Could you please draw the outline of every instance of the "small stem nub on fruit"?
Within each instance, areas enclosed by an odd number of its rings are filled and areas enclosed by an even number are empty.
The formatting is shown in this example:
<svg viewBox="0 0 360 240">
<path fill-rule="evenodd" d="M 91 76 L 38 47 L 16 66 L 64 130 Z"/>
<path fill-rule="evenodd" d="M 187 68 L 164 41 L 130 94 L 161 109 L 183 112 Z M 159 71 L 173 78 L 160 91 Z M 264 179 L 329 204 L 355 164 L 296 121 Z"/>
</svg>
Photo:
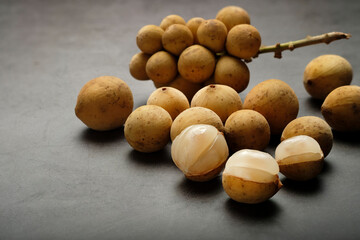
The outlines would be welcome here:
<svg viewBox="0 0 360 240">
<path fill-rule="evenodd" d="M 292 41 L 284 43 L 278 43 L 274 45 L 268 46 L 264 46 L 260 47 L 258 54 L 266 53 L 270 52 L 274 52 L 274 57 L 276 58 L 280 58 L 282 57 L 282 53 L 284 50 L 288 50 L 292 51 L 296 48 L 312 45 L 322 43 L 328 44 L 332 42 L 333 41 L 343 39 L 348 39 L 352 36 L 350 34 L 339 32 L 329 32 L 331 33 L 327 33 L 315 36 L 307 36 L 306 38 L 294 41 Z"/>
</svg>

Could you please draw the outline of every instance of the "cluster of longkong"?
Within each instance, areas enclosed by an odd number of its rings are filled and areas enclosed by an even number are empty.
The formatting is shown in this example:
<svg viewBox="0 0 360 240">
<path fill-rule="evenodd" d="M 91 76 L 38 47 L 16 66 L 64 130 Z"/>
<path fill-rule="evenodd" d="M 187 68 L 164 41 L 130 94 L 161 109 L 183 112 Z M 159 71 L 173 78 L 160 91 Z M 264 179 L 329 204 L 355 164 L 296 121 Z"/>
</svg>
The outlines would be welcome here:
<svg viewBox="0 0 360 240">
<path fill-rule="evenodd" d="M 140 29 L 136 38 L 138 47 L 141 51 L 133 56 L 129 66 L 131 75 L 138 80 L 152 80 L 157 89 L 148 97 L 147 104 L 133 110 L 133 95 L 128 85 L 122 79 L 112 76 L 104 76 L 96 78 L 86 83 L 79 93 L 75 110 L 77 117 L 90 128 L 99 131 L 105 131 L 124 126 L 124 136 L 131 147 L 140 152 L 154 152 L 162 149 L 171 141 L 171 153 L 173 161 L 186 177 L 194 181 L 208 181 L 222 173 L 223 187 L 227 194 L 236 201 L 248 203 L 259 203 L 272 197 L 282 186 L 278 176 L 279 171 L 290 179 L 304 181 L 314 178 L 321 172 L 324 160 L 331 150 L 333 142 L 332 129 L 339 131 L 360 131 L 360 86 L 350 85 L 352 78 L 352 69 L 350 63 L 342 57 L 334 55 L 324 55 L 314 59 L 306 66 L 303 78 L 304 88 L 313 97 L 323 100 L 321 111 L 325 120 L 314 116 L 297 117 L 299 109 L 298 99 L 292 88 L 285 82 L 277 79 L 269 79 L 256 85 L 242 101 L 238 94 L 248 86 L 250 74 L 245 61 L 255 56 L 259 50 L 261 38 L 255 27 L 251 26 L 248 13 L 240 7 L 229 6 L 220 10 L 214 19 L 191 18 L 187 23 L 180 16 L 170 15 L 164 18 L 159 26 L 147 25 Z M 277 135 L 282 140 L 275 152 L 275 158 L 263 151 L 269 144 L 271 135 Z"/>
<path fill-rule="evenodd" d="M 243 91 L 248 85 L 250 76 L 248 68 L 244 60 L 248 60 L 257 55 L 261 42 L 261 37 L 257 29 L 250 24 L 249 14 L 242 8 L 234 6 L 229 6 L 220 10 L 214 19 L 206 20 L 200 17 L 191 18 L 186 22 L 182 17 L 175 15 L 166 16 L 159 25 L 147 25 L 141 28 L 136 37 L 136 42 L 140 52 L 133 56 L 129 65 L 131 75 L 137 80 L 147 80 L 151 79 L 156 87 L 168 86 L 176 88 L 183 92 L 190 99 L 201 88 L 212 83 L 227 85 L 239 92 Z"/>
</svg>

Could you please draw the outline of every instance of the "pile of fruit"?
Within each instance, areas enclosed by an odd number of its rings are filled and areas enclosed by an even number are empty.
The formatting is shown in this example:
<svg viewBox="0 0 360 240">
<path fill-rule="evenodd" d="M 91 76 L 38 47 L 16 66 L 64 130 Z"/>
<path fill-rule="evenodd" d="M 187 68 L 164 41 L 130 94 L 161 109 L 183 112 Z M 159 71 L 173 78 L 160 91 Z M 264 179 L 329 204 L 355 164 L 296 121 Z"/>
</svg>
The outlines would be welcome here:
<svg viewBox="0 0 360 240">
<path fill-rule="evenodd" d="M 278 173 L 297 181 L 304 181 L 315 178 L 322 170 L 324 159 L 331 151 L 333 142 L 333 131 L 360 131 L 360 86 L 350 85 L 352 78 L 352 67 L 348 61 L 338 55 L 323 55 L 313 60 L 306 66 L 303 77 L 304 87 L 312 97 L 323 100 L 321 112 L 325 120 L 314 116 L 298 117 L 299 105 L 298 98 L 289 84 L 277 79 L 271 79 L 261 82 L 251 89 L 243 102 L 238 93 L 247 87 L 249 80 L 249 71 L 245 62 L 258 54 L 261 41 L 260 34 L 250 23 L 249 14 L 241 7 L 230 6 L 220 10 L 214 19 L 193 18 L 186 23 L 181 17 L 174 15 L 166 16 L 159 26 L 147 25 L 139 30 L 136 40 L 141 52 L 133 56 L 130 62 L 130 72 L 133 77 L 140 80 L 151 79 L 157 88 L 149 97 L 146 105 L 133 109 L 133 95 L 127 84 L 121 79 L 111 76 L 102 76 L 89 81 L 81 90 L 78 97 L 75 112 L 78 118 L 91 129 L 102 131 L 114 129 L 124 125 L 124 135 L 130 146 L 139 152 L 153 152 L 161 150 L 171 141 L 171 159 L 188 179 L 195 181 L 209 181 L 222 173 L 223 188 L 231 198 L 239 202 L 250 203 L 259 203 L 271 198 L 282 186 Z M 274 157 L 262 151 L 268 146 L 271 135 L 278 135 L 282 142 L 277 146 Z"/>
</svg>

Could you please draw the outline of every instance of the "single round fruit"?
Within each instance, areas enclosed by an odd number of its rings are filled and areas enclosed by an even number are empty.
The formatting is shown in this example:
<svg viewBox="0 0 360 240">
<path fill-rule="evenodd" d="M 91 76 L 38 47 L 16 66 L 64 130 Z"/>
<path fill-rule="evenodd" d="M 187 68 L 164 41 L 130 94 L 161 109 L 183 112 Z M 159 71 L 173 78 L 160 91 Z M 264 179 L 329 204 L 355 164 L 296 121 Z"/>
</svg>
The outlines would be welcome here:
<svg viewBox="0 0 360 240">
<path fill-rule="evenodd" d="M 236 91 L 232 88 L 228 86 L 224 85 L 214 84 L 206 86 L 201 89 L 196 93 L 192 99 L 191 103 L 191 107 L 203 107 L 208 108 L 212 110 L 221 118 L 222 122 L 225 122 L 228 117 L 234 112 L 238 110 L 242 109 L 242 102 L 240 97 Z"/>
<path fill-rule="evenodd" d="M 324 117 L 326 121 L 333 129 L 341 132 L 352 131 L 360 131 L 360 86 L 350 85 L 346 86 L 339 87 L 332 91 L 325 99 L 321 107 L 321 112 Z"/>
<path fill-rule="evenodd" d="M 239 58 L 246 59 L 250 59 L 255 56 L 256 56 L 259 50 L 261 43 L 261 37 L 258 31 L 254 26 L 247 24 L 241 24 L 233 27 L 228 33 L 226 41 L 226 49 L 229 54 Z"/>
<path fill-rule="evenodd" d="M 250 24 L 250 17 L 247 11 L 240 7 L 236 6 L 227 6 L 223 8 L 217 13 L 216 18 L 217 19 L 223 22 L 226 26 L 228 31 L 234 27 L 235 26 L 241 24 Z"/>
<path fill-rule="evenodd" d="M 300 135 L 306 135 L 311 137 L 315 139 L 319 144 L 321 148 L 324 155 L 324 158 L 328 155 L 332 148 L 333 142 L 333 136 L 331 128 L 324 120 L 318 117 L 312 116 L 302 116 L 304 117 L 297 118 L 291 121 L 284 129 L 281 136 L 281 142 L 289 138 Z"/>
<path fill-rule="evenodd" d="M 178 115 L 173 122 L 170 132 L 171 140 L 173 141 L 183 130 L 189 126 L 197 124 L 204 124 L 211 125 L 215 127 L 220 131 L 223 132 L 224 128 L 223 124 L 219 116 L 213 111 L 207 108 L 201 107 L 192 107 L 190 108 L 185 110 Z"/>
<path fill-rule="evenodd" d="M 186 25 L 186 23 L 184 19 L 181 16 L 173 14 L 171 15 L 169 15 L 162 19 L 161 23 L 160 24 L 160 29 L 161 27 L 164 31 L 165 30 L 170 26 L 174 24 L 181 24 Z"/>
<path fill-rule="evenodd" d="M 160 83 L 167 83 L 173 80 L 174 80 L 177 75 L 177 63 L 175 57 L 173 56 L 169 53 L 165 51 L 159 51 L 151 56 L 147 62 L 146 67 L 146 72 L 149 77 L 155 82 Z"/>
<path fill-rule="evenodd" d="M 250 73 L 248 68 L 246 64 L 240 59 L 230 56 L 223 56 L 217 61 L 214 74 L 214 79 L 216 84 L 223 84 L 231 87 L 235 89 L 239 93 L 246 89 L 248 85 L 250 77 Z"/>
<path fill-rule="evenodd" d="M 206 20 L 201 23 L 197 30 L 197 36 L 198 40 L 201 45 L 206 47 L 212 51 L 216 53 L 222 52 L 224 49 L 225 42 L 227 35 L 227 29 L 224 23 L 218 20 L 214 19 L 209 19 L 211 20 Z"/>
<path fill-rule="evenodd" d="M 158 26 L 154 25 L 146 25 L 140 29 L 136 37 L 136 42 L 139 49 L 143 52 L 147 54 L 153 54 L 159 51 L 163 48 L 162 43 L 162 36 L 164 32 L 164 30 Z"/>
<path fill-rule="evenodd" d="M 185 95 L 179 90 L 176 89 L 171 87 L 161 87 L 152 92 L 147 101 L 147 105 L 155 105 L 159 106 L 163 108 L 171 115 L 173 121 L 182 111 L 183 111 L 189 108 L 189 102 Z"/>
<path fill-rule="evenodd" d="M 193 35 L 194 39 L 194 44 L 199 44 L 199 42 L 197 36 L 197 32 L 198 28 L 203 21 L 205 21 L 206 20 L 200 17 L 195 17 L 190 19 L 189 19 L 187 23 L 186 24 L 186 25 L 191 31 Z"/>
<path fill-rule="evenodd" d="M 164 49 L 165 49 L 169 52 L 177 56 L 179 56 L 183 50 L 192 45 L 194 41 L 192 33 L 188 27 L 184 25 L 180 24 L 173 24 L 166 29 L 162 37 L 162 42 Z"/>
<path fill-rule="evenodd" d="M 131 60 L 129 65 L 129 69 L 130 73 L 135 79 L 140 80 L 148 80 L 149 78 L 146 72 L 146 64 L 151 55 L 141 52 L 136 54 L 131 58 Z"/>
<path fill-rule="evenodd" d="M 199 45 L 192 45 L 184 50 L 181 54 L 178 61 L 178 70 L 181 76 L 187 80 L 195 83 L 199 83 L 203 82 L 209 78 L 210 78 L 214 71 L 215 67 L 215 57 L 213 53 L 204 47 Z"/>
<path fill-rule="evenodd" d="M 324 156 L 319 144 L 316 140 L 308 136 L 304 135 L 299 135 L 287 139 L 281 142 L 277 147 L 275 151 L 275 158 L 278 163 L 280 168 L 280 172 L 288 178 L 293 180 L 300 181 L 306 181 L 314 178 L 322 171 L 324 160 Z"/>
<path fill-rule="evenodd" d="M 351 83 L 353 75 L 352 67 L 348 61 L 344 58 L 340 56 L 336 55 L 322 55 L 309 62 L 305 69 L 303 78 L 303 82 L 306 90 L 311 96 L 315 98 L 324 100 L 329 93 L 336 88 L 341 86 L 348 85 Z"/>
<path fill-rule="evenodd" d="M 229 197 L 238 202 L 252 204 L 260 203 L 269 199 L 278 192 L 282 185 L 278 175 L 279 171 L 279 167 L 276 161 L 270 154 L 256 150 L 243 149 L 233 154 L 228 160 L 222 175 L 222 182 L 224 190 L 229 196 Z"/>
<path fill-rule="evenodd" d="M 261 150 L 265 149 L 268 145 L 270 140 L 270 127 L 267 121 L 264 116 L 257 112 L 253 110 L 247 110 L 243 109 L 235 112 L 229 116 L 225 123 L 225 136 L 228 143 L 230 149 L 234 152 L 243 149 L 250 149 Z"/>
<path fill-rule="evenodd" d="M 257 111 L 263 115 L 269 123 L 271 131 L 271 134 L 278 135 L 276 134 L 281 134 L 283 130 L 289 122 L 296 118 L 299 110 L 299 104 L 298 99 L 295 93 L 289 85 L 283 81 L 275 79 L 269 79 L 258 84 L 248 93 L 244 101 L 243 108 L 246 109 L 251 109 Z"/>
<path fill-rule="evenodd" d="M 138 151 L 143 152 L 153 152 L 158 151 L 162 149 L 167 145 L 170 140 L 170 131 L 172 120 L 170 114 L 165 110 L 161 107 L 154 105 L 144 105 L 134 110 L 129 116 L 125 123 L 124 132 L 125 137 L 131 147 Z"/>
<path fill-rule="evenodd" d="M 184 173 L 185 177 L 191 180 L 203 182 L 208 181 L 216 177 L 223 169 L 229 153 L 226 141 L 222 133 L 218 131 L 218 129 L 211 125 L 197 124 L 199 125 L 192 125 L 183 130 L 174 140 L 171 147 L 171 156 L 176 166 Z"/>
<path fill-rule="evenodd" d="M 130 88 L 124 81 L 119 78 L 111 76 L 102 76 L 91 80 L 84 85 L 80 91 L 77 100 L 75 111 L 76 116 L 87 126 L 92 129 L 100 131 L 111 130 L 122 126 L 133 109 L 133 96 Z"/>
</svg>

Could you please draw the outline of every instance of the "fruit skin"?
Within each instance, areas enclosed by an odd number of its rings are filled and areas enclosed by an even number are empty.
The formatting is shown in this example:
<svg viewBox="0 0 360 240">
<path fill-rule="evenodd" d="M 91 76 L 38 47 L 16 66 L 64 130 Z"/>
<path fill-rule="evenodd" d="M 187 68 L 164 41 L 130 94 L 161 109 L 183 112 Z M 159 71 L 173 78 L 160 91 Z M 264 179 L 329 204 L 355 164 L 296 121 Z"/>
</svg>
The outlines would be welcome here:
<svg viewBox="0 0 360 240">
<path fill-rule="evenodd" d="M 351 64 L 344 58 L 340 56 L 336 55 L 322 55 L 309 62 L 305 69 L 303 77 L 303 83 L 306 90 L 311 96 L 315 98 L 324 100 L 329 93 L 336 88 L 344 85 L 348 85 L 352 82 L 353 73 Z"/>
<path fill-rule="evenodd" d="M 115 129 L 123 125 L 133 108 L 133 96 L 130 88 L 124 81 L 119 78 L 112 76 L 102 76 L 93 79 L 86 83 L 79 92 L 75 109 L 75 114 L 85 125 L 94 130 L 103 131 Z"/>
<path fill-rule="evenodd" d="M 179 56 L 184 49 L 192 45 L 194 41 L 193 35 L 189 28 L 187 26 L 180 24 L 173 24 L 166 29 L 162 37 L 162 42 L 164 49 L 165 49 L 169 52 L 177 56 Z"/>
<path fill-rule="evenodd" d="M 305 162 L 289 164 L 279 164 L 280 172 L 285 176 L 290 179 L 297 181 L 307 181 L 314 178 L 321 173 L 321 172 L 323 168 L 324 162 L 323 158 L 318 161 Z"/>
<path fill-rule="evenodd" d="M 236 6 L 227 6 L 218 11 L 216 18 L 217 19 L 223 22 L 226 26 L 228 30 L 228 31 L 235 26 L 241 24 L 250 24 L 250 17 L 247 11 L 240 7 Z"/>
<path fill-rule="evenodd" d="M 173 121 L 182 111 L 183 111 L 189 108 L 189 102 L 185 95 L 179 90 L 176 89 L 171 87 L 161 87 L 152 92 L 147 101 L 147 105 L 155 105 L 159 106 L 163 108 L 171 115 Z"/>
<path fill-rule="evenodd" d="M 199 26 L 197 30 L 197 36 L 198 40 L 201 45 L 206 47 L 215 53 L 223 52 L 224 48 L 225 42 L 227 35 L 227 29 L 224 23 L 218 20 L 214 19 L 209 19 L 211 20 L 206 20 L 202 22 Z"/>
<path fill-rule="evenodd" d="M 198 38 L 197 36 L 197 32 L 198 28 L 203 21 L 205 21 L 205 19 L 200 17 L 196 17 L 189 19 L 186 25 L 191 31 L 193 35 L 194 39 L 194 44 L 199 44 Z"/>
<path fill-rule="evenodd" d="M 257 29 L 253 26 L 248 24 L 241 24 L 233 27 L 228 33 L 226 41 L 226 49 L 229 54 L 236 57 L 244 59 L 250 59 L 255 56 L 256 56 L 259 50 L 261 43 L 261 38 L 260 34 Z"/>
<path fill-rule="evenodd" d="M 191 103 L 191 107 L 203 107 L 208 108 L 214 111 L 221 119 L 223 124 L 229 116 L 234 112 L 238 110 L 242 109 L 242 102 L 240 97 L 236 91 L 232 88 L 228 86 L 224 85 L 216 84 L 211 84 L 204 87 L 197 92 L 193 97 Z"/>
<path fill-rule="evenodd" d="M 169 53 L 165 51 L 159 51 L 151 56 L 147 62 L 146 67 L 146 72 L 150 79 L 151 79 L 155 82 L 164 84 L 170 82 L 176 78 L 177 74 L 177 63 L 175 57 L 173 56 Z"/>
<path fill-rule="evenodd" d="M 186 23 L 184 19 L 181 16 L 174 14 L 170 15 L 169 15 L 162 19 L 161 23 L 160 24 L 160 28 L 161 28 L 165 31 L 168 27 L 174 24 L 179 24 L 186 25 Z"/>
<path fill-rule="evenodd" d="M 232 199 L 238 202 L 251 204 L 255 204 L 263 202 L 269 199 L 277 193 L 282 186 L 278 176 L 273 182 L 265 183 L 261 183 L 247 180 L 234 176 L 227 174 L 222 174 L 222 184 L 225 191 Z"/>
<path fill-rule="evenodd" d="M 200 182 L 204 182 L 209 181 L 213 179 L 219 175 L 224 168 L 226 161 L 223 162 L 225 163 L 223 163 L 214 169 L 204 174 L 196 175 L 185 175 L 186 178 L 193 181 Z"/>
<path fill-rule="evenodd" d="M 321 112 L 324 117 L 326 121 L 334 130 L 342 132 L 355 131 L 360 131 L 360 86 L 352 85 L 347 86 L 342 86 L 337 88 L 330 93 L 325 99 L 321 107 Z"/>
<path fill-rule="evenodd" d="M 311 137 L 315 139 L 319 144 L 323 152 L 325 158 L 330 152 L 332 148 L 333 144 L 333 136 L 331 128 L 326 121 L 318 117 L 312 116 L 302 116 L 304 117 L 297 118 L 291 121 L 284 129 L 281 136 L 281 142 L 289 138 L 300 135 L 306 135 Z"/>
<path fill-rule="evenodd" d="M 217 128 L 220 132 L 224 132 L 224 127 L 222 122 L 219 116 L 213 111 L 207 108 L 201 107 L 192 107 L 190 108 L 185 110 L 178 115 L 173 122 L 170 133 L 171 138 L 172 142 L 183 130 L 189 126 L 197 124 L 206 124 L 211 125 Z"/>
<path fill-rule="evenodd" d="M 170 139 L 170 134 L 169 136 L 172 120 L 170 114 L 165 110 L 161 107 L 154 105 L 144 105 L 134 110 L 129 116 L 125 123 L 124 132 L 125 137 L 131 147 L 140 152 L 153 152 L 158 151 L 162 149 L 166 146 Z"/>
<path fill-rule="evenodd" d="M 144 52 L 139 52 L 132 57 L 130 62 L 129 65 L 129 69 L 130 73 L 135 79 L 140 80 L 149 80 L 149 78 L 146 72 L 146 64 L 151 55 L 143 53 Z"/>
<path fill-rule="evenodd" d="M 250 73 L 248 68 L 246 64 L 240 59 L 230 56 L 225 55 L 225 56 L 220 57 L 216 64 L 214 75 L 214 83 L 219 84 L 223 84 L 231 87 L 235 89 L 239 93 L 246 89 L 248 85 L 250 78 Z"/>
<path fill-rule="evenodd" d="M 162 43 L 162 36 L 164 32 L 164 30 L 158 26 L 154 25 L 146 25 L 139 30 L 136 37 L 136 42 L 139 49 L 143 52 L 147 54 L 153 54 L 159 51 L 163 48 Z"/>
<path fill-rule="evenodd" d="M 229 148 L 234 152 L 243 149 L 251 149 L 262 150 L 266 148 L 270 140 L 270 127 L 267 121 L 264 116 L 257 112 L 253 110 L 244 110 L 239 110 L 231 114 L 225 123 L 225 136 L 228 143 Z"/>
<path fill-rule="evenodd" d="M 190 82 L 199 83 L 203 82 L 210 78 L 214 71 L 215 67 L 215 56 L 211 51 L 200 45 L 192 45 L 184 50 L 181 54 L 178 61 L 178 70 L 181 76 Z"/>
<path fill-rule="evenodd" d="M 256 85 L 247 95 L 244 101 L 243 109 L 251 109 L 259 112 L 265 117 L 269 124 L 271 130 L 271 134 L 278 135 L 276 134 L 281 134 L 283 130 L 289 122 L 296 118 L 299 110 L 299 103 L 297 97 L 295 93 L 289 85 L 283 81 L 276 79 L 268 79 Z"/>
</svg>

